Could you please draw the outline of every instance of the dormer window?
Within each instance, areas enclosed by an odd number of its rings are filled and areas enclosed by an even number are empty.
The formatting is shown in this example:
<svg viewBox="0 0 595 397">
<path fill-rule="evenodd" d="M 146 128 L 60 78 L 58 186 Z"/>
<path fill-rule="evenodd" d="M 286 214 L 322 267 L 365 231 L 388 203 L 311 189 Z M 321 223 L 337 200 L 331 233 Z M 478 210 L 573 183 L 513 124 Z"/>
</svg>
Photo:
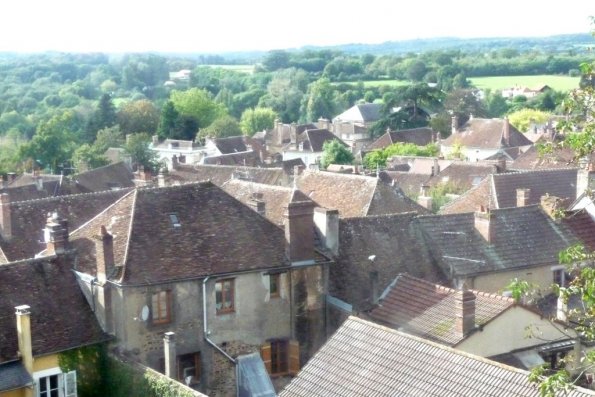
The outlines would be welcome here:
<svg viewBox="0 0 595 397">
<path fill-rule="evenodd" d="M 181 226 L 178 217 L 176 213 L 170 213 L 169 216 L 171 222 L 173 227 L 176 228 L 182 227 Z"/>
</svg>

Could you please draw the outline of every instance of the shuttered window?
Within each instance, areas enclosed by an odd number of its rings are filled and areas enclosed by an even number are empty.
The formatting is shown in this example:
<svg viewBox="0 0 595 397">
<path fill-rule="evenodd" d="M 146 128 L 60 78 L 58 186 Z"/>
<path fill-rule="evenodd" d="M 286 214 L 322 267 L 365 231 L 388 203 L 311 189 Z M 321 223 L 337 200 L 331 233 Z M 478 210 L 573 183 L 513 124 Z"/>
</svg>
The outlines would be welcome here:
<svg viewBox="0 0 595 397">
<path fill-rule="evenodd" d="M 299 343 L 294 340 L 274 340 L 261 345 L 261 356 L 268 373 L 271 375 L 296 375 L 299 371 Z"/>
</svg>

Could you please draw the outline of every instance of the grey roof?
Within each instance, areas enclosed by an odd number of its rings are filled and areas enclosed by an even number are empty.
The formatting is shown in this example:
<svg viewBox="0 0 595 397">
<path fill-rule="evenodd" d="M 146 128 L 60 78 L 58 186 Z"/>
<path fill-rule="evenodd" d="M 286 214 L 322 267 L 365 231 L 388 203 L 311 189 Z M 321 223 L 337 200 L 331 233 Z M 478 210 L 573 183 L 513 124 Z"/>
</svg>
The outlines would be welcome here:
<svg viewBox="0 0 595 397">
<path fill-rule="evenodd" d="M 366 103 L 364 104 L 357 104 L 338 115 L 332 121 L 338 120 L 345 121 L 352 121 L 375 122 L 381 118 L 381 111 L 382 105 L 374 103 Z M 360 119 L 352 119 L 349 117 L 358 115 L 359 114 Z"/>
<path fill-rule="evenodd" d="M 451 146 L 455 144 L 460 144 L 468 148 L 498 149 L 508 147 L 528 146 L 534 144 L 514 127 L 510 125 L 509 141 L 507 143 L 504 138 L 504 131 L 505 119 L 487 119 L 473 118 L 466 123 L 458 132 L 451 135 L 442 141 L 442 146 Z"/>
<path fill-rule="evenodd" d="M 238 373 L 238 397 L 275 397 L 276 393 L 272 383 L 261 358 L 258 353 L 251 353 L 253 354 L 242 355 L 237 357 Z"/>
<path fill-rule="evenodd" d="M 280 394 L 281 397 L 340 396 L 425 396 L 497 397 L 506 396 L 540 397 L 539 389 L 529 382 L 528 372 L 456 350 L 350 316 L 339 329 Z M 576 389 L 568 392 L 568 396 L 594 395 L 588 390 Z"/>
<path fill-rule="evenodd" d="M 28 386 L 33 384 L 33 380 L 24 367 L 21 361 L 14 361 L 11 362 L 0 364 L 0 392 L 8 391 Z"/>
<path fill-rule="evenodd" d="M 492 238 L 488 243 L 474 227 L 474 213 L 468 213 L 444 215 L 420 216 L 416 219 L 424 237 L 428 248 L 447 274 L 466 276 L 528 267 L 558 264 L 558 252 L 578 241 L 574 234 L 563 225 L 555 222 L 536 205 L 530 206 L 491 210 L 491 222 Z"/>
</svg>

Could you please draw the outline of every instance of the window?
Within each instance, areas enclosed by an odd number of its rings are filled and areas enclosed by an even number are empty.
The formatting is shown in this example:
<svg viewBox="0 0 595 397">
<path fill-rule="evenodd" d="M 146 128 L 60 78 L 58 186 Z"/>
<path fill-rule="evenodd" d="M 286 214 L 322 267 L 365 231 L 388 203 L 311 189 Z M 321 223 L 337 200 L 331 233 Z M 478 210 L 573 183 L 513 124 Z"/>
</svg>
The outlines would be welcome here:
<svg viewBox="0 0 595 397">
<path fill-rule="evenodd" d="M 284 340 L 280 339 L 271 341 L 261 346 L 261 356 L 266 369 L 270 375 L 285 375 L 289 374 L 294 375 L 299 371 L 299 364 L 300 360 L 299 355 L 299 342 L 292 340 Z"/>
<path fill-rule="evenodd" d="M 72 371 L 67 373 L 62 373 L 58 367 L 38 372 L 33 375 L 36 385 L 36 397 L 77 397 L 76 376 L 76 371 Z"/>
<path fill-rule="evenodd" d="M 200 379 L 200 353 L 192 353 L 178 356 L 178 380 L 183 383 L 189 386 L 199 383 Z"/>
<path fill-rule="evenodd" d="M 169 216 L 171 222 L 173 227 L 176 228 L 182 227 L 181 226 L 178 216 L 174 213 L 170 213 Z"/>
<path fill-rule="evenodd" d="M 553 282 L 558 285 L 562 287 L 567 287 L 569 283 L 571 278 L 569 273 L 566 272 L 564 267 L 557 267 L 552 269 L 553 271 Z"/>
<path fill-rule="evenodd" d="M 216 296 L 216 310 L 217 314 L 229 313 L 234 311 L 234 279 L 227 279 L 218 281 L 215 286 Z"/>
<path fill-rule="evenodd" d="M 269 277 L 269 293 L 271 298 L 278 297 L 280 297 L 280 274 L 270 274 Z"/>
<path fill-rule="evenodd" d="M 161 291 L 153 294 L 151 303 L 152 307 L 152 324 L 165 324 L 171 322 L 171 291 L 167 290 L 168 291 Z"/>
</svg>

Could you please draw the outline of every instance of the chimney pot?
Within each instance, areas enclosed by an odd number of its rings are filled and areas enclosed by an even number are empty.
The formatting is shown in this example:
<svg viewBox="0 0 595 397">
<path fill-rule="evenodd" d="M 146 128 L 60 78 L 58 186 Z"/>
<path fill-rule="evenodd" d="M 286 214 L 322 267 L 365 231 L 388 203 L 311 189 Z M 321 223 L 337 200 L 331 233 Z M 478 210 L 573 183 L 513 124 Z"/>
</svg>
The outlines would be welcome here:
<svg viewBox="0 0 595 397">
<path fill-rule="evenodd" d="M 453 115 L 451 118 L 451 134 L 455 135 L 458 131 L 458 117 L 457 115 Z"/>
<path fill-rule="evenodd" d="M 18 343 L 18 348 L 23 365 L 27 371 L 31 374 L 33 373 L 33 359 L 32 348 L 30 314 L 30 307 L 26 305 L 15 306 L 16 314 L 16 319 Z"/>
<path fill-rule="evenodd" d="M 44 230 L 47 253 L 51 255 L 63 253 L 68 248 L 69 242 L 68 220 L 60 218 L 57 212 L 53 212 L 48 216 L 45 230 Z"/>
<path fill-rule="evenodd" d="M 164 337 L 165 375 L 170 378 L 175 379 L 177 376 L 176 354 L 175 333 L 173 332 L 165 332 Z"/>
</svg>

